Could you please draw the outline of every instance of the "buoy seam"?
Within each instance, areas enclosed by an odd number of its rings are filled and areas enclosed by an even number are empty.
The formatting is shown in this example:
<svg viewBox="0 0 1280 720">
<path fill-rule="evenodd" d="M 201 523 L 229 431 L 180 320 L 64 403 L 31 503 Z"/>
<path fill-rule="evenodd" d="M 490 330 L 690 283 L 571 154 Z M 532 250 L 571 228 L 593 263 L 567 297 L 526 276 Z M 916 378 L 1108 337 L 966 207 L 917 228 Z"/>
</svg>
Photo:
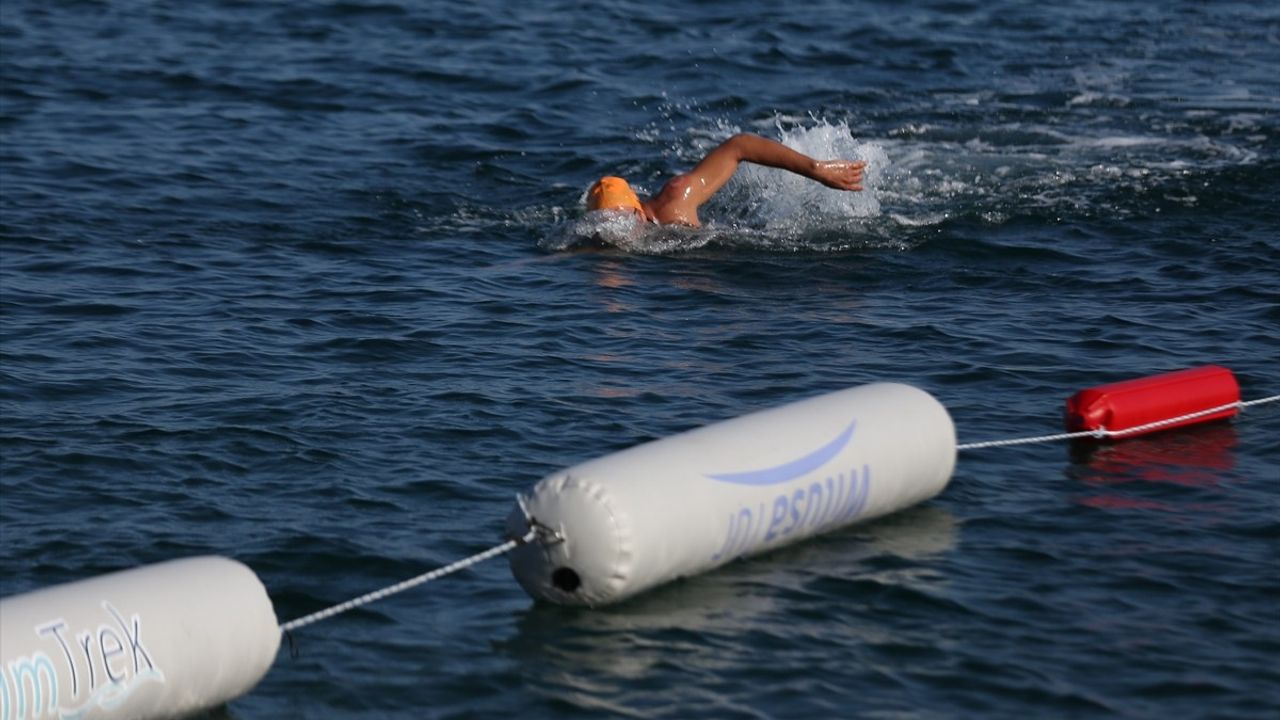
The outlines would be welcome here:
<svg viewBox="0 0 1280 720">
<path fill-rule="evenodd" d="M 630 539 L 625 532 L 625 526 L 619 522 L 618 517 L 607 497 L 602 485 L 583 478 L 578 478 L 578 482 L 582 485 L 587 495 L 600 504 L 605 511 L 614 530 L 613 535 L 616 540 L 617 564 L 611 576 L 611 594 L 626 584 L 631 567 L 632 555 L 630 548 Z"/>
</svg>

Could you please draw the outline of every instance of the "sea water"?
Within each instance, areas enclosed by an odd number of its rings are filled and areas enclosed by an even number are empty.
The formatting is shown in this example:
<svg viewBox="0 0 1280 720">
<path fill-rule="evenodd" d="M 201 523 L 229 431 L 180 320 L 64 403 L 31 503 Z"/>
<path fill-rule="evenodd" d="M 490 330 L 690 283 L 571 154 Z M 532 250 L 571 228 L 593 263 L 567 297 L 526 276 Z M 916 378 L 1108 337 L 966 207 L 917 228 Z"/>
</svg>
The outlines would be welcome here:
<svg viewBox="0 0 1280 720">
<path fill-rule="evenodd" d="M 1280 14 L 1270 3 L 1021 2 L 480 2 L 8 0 L 0 4 L 0 590 L 5 595 L 169 558 L 212 553 L 238 558 L 261 575 L 282 622 L 497 544 L 514 496 L 551 471 L 648 440 L 837 388 L 890 379 L 924 387 L 951 410 L 962 442 L 1058 432 L 1064 398 L 1082 387 L 1214 362 L 1234 369 L 1246 398 L 1280 394 Z M 299 631 L 261 685 L 216 714 L 234 718 L 549 717 L 791 718 L 1275 717 L 1280 703 L 1280 410 L 1254 407 L 1236 420 L 1099 446 L 1048 444 L 963 453 L 948 491 L 919 508 L 691 578 L 603 611 L 568 610 L 531 603 L 499 560 Z M 772 169 L 747 168 L 704 209 L 705 229 L 650 229 L 614 242 L 590 228 L 581 197 L 599 175 L 620 174 L 648 193 L 735 132 L 758 132 L 814 155 L 868 160 L 866 191 L 842 195 Z"/>
</svg>

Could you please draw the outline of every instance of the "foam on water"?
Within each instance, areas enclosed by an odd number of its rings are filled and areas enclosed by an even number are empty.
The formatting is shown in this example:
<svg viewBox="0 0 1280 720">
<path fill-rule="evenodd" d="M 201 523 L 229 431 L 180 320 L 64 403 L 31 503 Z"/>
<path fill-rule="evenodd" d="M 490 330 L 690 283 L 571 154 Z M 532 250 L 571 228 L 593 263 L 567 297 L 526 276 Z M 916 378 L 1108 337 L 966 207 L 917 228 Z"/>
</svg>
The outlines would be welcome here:
<svg viewBox="0 0 1280 720">
<path fill-rule="evenodd" d="M 747 163 L 702 210 L 704 227 L 696 230 L 649 227 L 627 218 L 582 215 L 584 188 L 572 207 L 556 207 L 550 214 L 560 221 L 540 242 L 541 249 L 555 251 L 584 247 L 606 247 L 637 254 L 672 254 L 711 247 L 786 252 L 840 252 L 863 249 L 910 249 L 927 240 L 930 229 L 950 220 L 972 218 L 989 225 L 1001 225 L 1021 216 L 1123 216 L 1151 212 L 1153 203 L 1195 204 L 1200 196 L 1193 190 L 1211 185 L 1213 172 L 1257 162 L 1256 151 L 1212 138 L 1194 128 L 1163 132 L 1151 129 L 1130 132 L 1066 130 L 1035 122 L 1009 122 L 966 128 L 908 123 L 889 132 L 886 137 L 858 137 L 846 120 L 780 115 L 756 122 L 754 129 L 816 159 L 860 159 L 868 162 L 863 192 L 836 191 L 792 173 Z M 659 189 L 668 176 L 683 171 L 740 128 L 722 120 L 703 120 L 660 149 L 660 155 L 674 160 L 675 167 L 645 176 L 635 186 L 642 195 Z M 662 133 L 650 125 L 641 138 L 656 143 Z M 535 212 L 529 218 L 542 222 L 549 213 Z"/>
</svg>

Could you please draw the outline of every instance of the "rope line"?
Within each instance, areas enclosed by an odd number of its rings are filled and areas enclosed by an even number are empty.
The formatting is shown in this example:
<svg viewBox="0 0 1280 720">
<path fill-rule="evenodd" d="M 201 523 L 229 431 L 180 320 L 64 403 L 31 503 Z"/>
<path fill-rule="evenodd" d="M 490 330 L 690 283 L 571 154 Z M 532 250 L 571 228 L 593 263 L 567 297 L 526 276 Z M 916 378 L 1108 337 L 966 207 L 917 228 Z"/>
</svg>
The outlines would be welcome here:
<svg viewBox="0 0 1280 720">
<path fill-rule="evenodd" d="M 1218 413 L 1233 408 L 1242 409 L 1247 407 L 1280 401 L 1280 394 L 1253 400 L 1234 402 L 1172 418 L 1156 421 L 1133 427 L 1114 431 L 1103 427 L 1093 430 L 1002 440 L 998 440 L 961 444 L 957 444 L 957 451 L 1037 443 L 1089 437 L 1094 438 L 1119 438 L 1201 417 Z"/>
<path fill-rule="evenodd" d="M 499 555 L 509 552 L 520 545 L 532 542 L 542 536 L 548 542 L 562 539 L 558 534 L 536 523 L 529 515 L 522 498 L 518 498 L 531 528 L 523 537 L 513 539 L 471 556 L 434 570 L 282 624 L 279 630 L 291 639 L 290 632 L 457 572 Z M 1217 413 L 1234 408 L 1238 409 L 1280 401 L 1280 394 L 1249 401 L 1240 401 L 1116 431 L 1109 430 L 1104 427 L 1094 430 L 1001 440 L 958 444 L 957 451 L 1037 443 L 1088 437 L 1099 438 L 1118 438 Z"/>
<path fill-rule="evenodd" d="M 520 545 L 532 542 L 539 535 L 539 528 L 535 527 L 522 537 L 510 540 L 502 544 L 445 566 L 418 576 L 293 620 L 280 626 L 280 631 L 287 634 L 292 631 L 362 606 L 467 568 L 491 558 L 508 552 Z"/>
</svg>

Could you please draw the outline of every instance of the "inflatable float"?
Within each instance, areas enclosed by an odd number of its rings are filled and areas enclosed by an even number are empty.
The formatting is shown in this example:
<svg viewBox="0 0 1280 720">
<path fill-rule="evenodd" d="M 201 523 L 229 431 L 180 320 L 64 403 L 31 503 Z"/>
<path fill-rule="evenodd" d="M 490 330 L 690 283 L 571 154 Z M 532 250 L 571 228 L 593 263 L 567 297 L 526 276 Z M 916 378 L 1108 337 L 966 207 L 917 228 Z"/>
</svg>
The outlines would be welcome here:
<svg viewBox="0 0 1280 720">
<path fill-rule="evenodd" d="M 0 599 L 0 720 L 176 717 L 214 708 L 253 689 L 273 663 L 283 634 L 507 552 L 514 577 L 532 597 L 560 604 L 593 607 L 616 603 L 668 582 L 918 504 L 941 493 L 951 478 L 958 450 L 1080 437 L 1112 439 L 1233 417 L 1241 407 L 1280 400 L 1280 395 L 1241 403 L 1235 376 L 1225 368 L 1210 366 L 1089 388 L 1068 399 L 1065 420 L 1071 434 L 957 445 L 954 425 L 946 409 L 928 393 L 904 384 L 882 383 L 850 388 L 710 425 L 575 465 L 541 479 L 507 517 L 508 542 L 445 567 L 281 625 L 261 580 L 245 565 L 221 557 L 199 557 L 156 564 Z"/>
</svg>

